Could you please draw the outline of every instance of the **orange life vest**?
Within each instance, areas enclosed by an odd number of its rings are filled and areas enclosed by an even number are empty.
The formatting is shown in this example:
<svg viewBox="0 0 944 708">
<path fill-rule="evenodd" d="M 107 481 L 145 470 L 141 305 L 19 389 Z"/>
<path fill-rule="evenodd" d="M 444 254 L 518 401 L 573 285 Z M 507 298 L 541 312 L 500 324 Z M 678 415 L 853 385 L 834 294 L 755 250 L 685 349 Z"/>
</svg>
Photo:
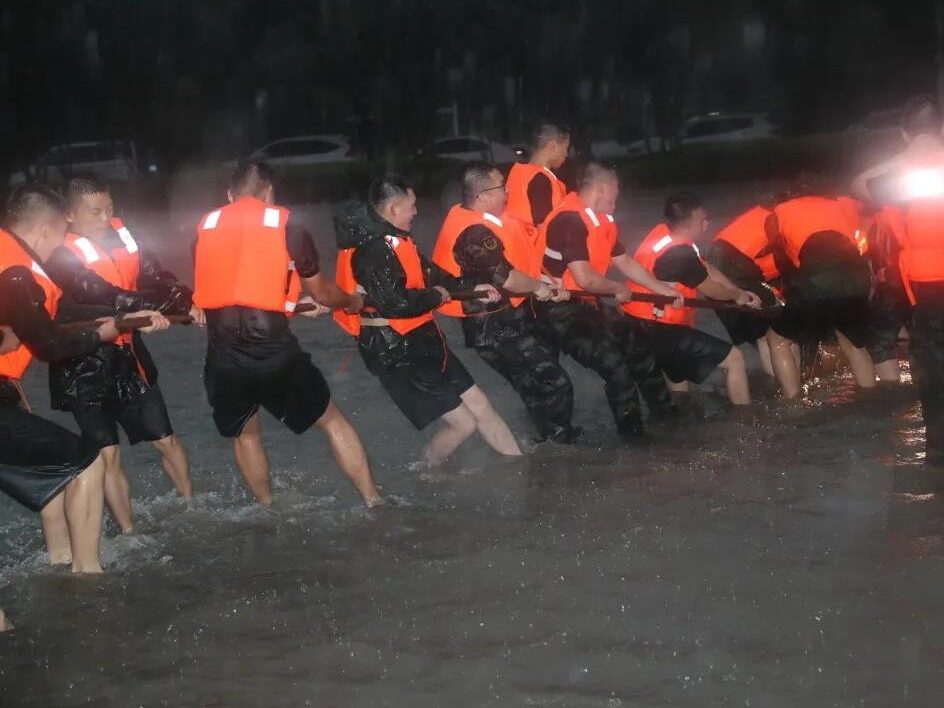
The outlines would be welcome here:
<svg viewBox="0 0 944 708">
<path fill-rule="evenodd" d="M 566 194 L 566 186 L 550 169 L 529 163 L 514 163 L 511 168 L 506 180 L 506 189 L 508 197 L 506 208 L 506 213 L 532 227 L 538 227 L 542 225 L 533 223 L 532 205 L 528 196 L 528 187 L 532 180 L 537 174 L 542 173 L 547 176 L 551 184 L 551 200 L 552 210 L 563 202 Z"/>
<path fill-rule="evenodd" d="M 43 269 L 12 235 L 0 229 L 0 273 L 14 266 L 22 266 L 31 271 L 33 277 L 42 289 L 45 296 L 44 306 L 51 319 L 55 317 L 62 292 L 47 275 Z M 12 379 L 20 379 L 28 367 L 33 355 L 22 342 L 14 351 L 0 356 L 0 376 Z"/>
<path fill-rule="evenodd" d="M 67 234 L 64 243 L 65 247 L 78 257 L 81 263 L 111 285 L 129 291 L 137 291 L 137 283 L 140 267 L 140 256 L 139 249 L 129 230 L 117 218 L 112 220 L 112 226 L 118 233 L 122 242 L 122 246 L 106 251 L 92 239 L 72 233 Z M 125 333 L 118 336 L 113 342 L 120 345 L 131 345 L 132 333 Z"/>
<path fill-rule="evenodd" d="M 635 260 L 653 275 L 657 260 L 668 248 L 683 245 L 692 246 L 697 254 L 697 248 L 691 240 L 672 236 L 667 225 L 663 223 L 652 229 L 640 245 L 634 256 Z M 670 324 L 694 327 L 695 317 L 695 309 L 688 307 L 677 308 L 671 307 L 662 307 L 652 304 L 633 300 L 622 305 L 623 310 L 634 317 Z M 686 298 L 694 298 L 697 294 L 696 289 L 676 283 L 672 286 Z M 649 289 L 628 280 L 627 285 L 633 293 L 653 293 Z"/>
<path fill-rule="evenodd" d="M 768 247 L 768 240 L 766 230 L 766 220 L 772 211 L 760 206 L 755 206 L 734 219 L 716 235 L 715 240 L 725 242 L 746 256 L 752 259 L 759 268 L 765 281 L 770 281 L 779 277 L 779 272 L 772 253 L 761 256 L 757 255 Z"/>
<path fill-rule="evenodd" d="M 899 257 L 899 265 L 905 289 L 911 303 L 917 303 L 910 283 L 919 282 L 944 282 L 944 194 L 937 194 L 935 190 L 930 190 L 927 195 L 903 203 L 899 209 L 886 210 L 886 221 L 901 246 Z M 944 167 L 944 150 L 909 161 L 904 174 L 905 179 L 910 171 L 926 170 L 930 172 L 940 172 Z"/>
<path fill-rule="evenodd" d="M 817 233 L 830 231 L 837 232 L 845 236 L 858 248 L 848 206 L 844 206 L 839 200 L 816 196 L 806 196 L 788 200 L 777 205 L 774 212 L 778 220 L 779 230 L 783 240 L 786 253 L 795 266 L 800 267 L 800 252 L 810 237 Z"/>
<path fill-rule="evenodd" d="M 849 221 L 852 232 L 853 239 L 861 255 L 866 255 L 869 247 L 868 238 L 868 234 L 872 224 L 872 218 L 865 209 L 865 205 L 860 201 L 852 197 L 846 196 L 842 196 L 837 198 L 845 213 Z"/>
<path fill-rule="evenodd" d="M 574 212 L 579 214 L 588 231 L 587 244 L 590 267 L 604 277 L 609 270 L 612 256 L 612 251 L 618 238 L 618 229 L 612 215 L 596 212 L 584 204 L 577 192 L 570 192 L 563 201 L 548 217 L 540 229 L 540 242 L 545 244 L 544 257 L 550 259 L 559 260 L 561 254 L 547 247 L 547 231 L 550 224 L 557 216 L 565 212 Z M 562 279 L 564 287 L 569 290 L 580 290 L 569 269 L 566 269 Z"/>
<path fill-rule="evenodd" d="M 535 278 L 539 277 L 539 265 L 534 254 L 530 238 L 517 222 L 510 220 L 506 222 L 491 214 L 478 212 L 465 208 L 460 205 L 455 205 L 450 210 L 439 232 L 434 250 L 432 259 L 434 263 L 447 272 L 456 277 L 461 276 L 461 270 L 454 256 L 454 248 L 459 235 L 469 227 L 475 225 L 482 225 L 495 234 L 504 246 L 504 255 L 513 268 L 525 274 Z M 451 301 L 440 306 L 439 312 L 449 316 L 458 317 L 465 317 L 461 302 Z M 510 302 L 517 307 L 524 301 L 524 297 L 513 297 Z"/>
<path fill-rule="evenodd" d="M 294 308 L 291 298 L 290 257 L 286 241 L 286 226 L 290 212 L 287 208 L 267 204 L 253 197 L 247 196 L 205 215 L 200 222 L 196 247 L 194 303 L 204 309 L 216 309 L 229 306 L 241 306 L 282 313 Z"/>
<path fill-rule="evenodd" d="M 408 237 L 387 235 L 385 239 L 388 246 L 392 249 L 405 273 L 407 289 L 425 289 L 426 285 L 419 253 L 413 240 Z M 336 283 L 341 290 L 348 294 L 359 293 L 364 296 L 365 291 L 356 281 L 353 270 L 353 256 L 356 248 L 349 248 L 338 251 L 336 270 Z M 388 318 L 389 326 L 399 334 L 404 335 L 433 320 L 433 313 L 429 312 L 412 318 Z M 334 313 L 334 319 L 343 330 L 354 336 L 359 336 L 361 325 L 361 318 L 359 314 L 349 314 L 338 308 Z"/>
</svg>

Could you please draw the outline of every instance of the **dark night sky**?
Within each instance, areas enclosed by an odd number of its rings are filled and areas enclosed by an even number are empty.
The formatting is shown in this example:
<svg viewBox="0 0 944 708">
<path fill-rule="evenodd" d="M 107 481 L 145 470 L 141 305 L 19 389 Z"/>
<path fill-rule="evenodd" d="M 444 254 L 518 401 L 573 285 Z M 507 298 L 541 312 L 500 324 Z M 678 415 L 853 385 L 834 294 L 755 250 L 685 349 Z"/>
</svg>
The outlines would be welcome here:
<svg viewBox="0 0 944 708">
<path fill-rule="evenodd" d="M 269 0 L 72 0 L 8 1 L 0 11 L 0 127 L 7 161 L 58 141 L 127 136 L 159 150 L 168 160 L 231 153 L 263 140 L 297 132 L 348 131 L 352 117 L 371 115 L 382 143 L 412 145 L 436 132 L 435 108 L 457 102 L 464 127 L 486 131 L 500 138 L 518 137 L 523 126 L 540 113 L 565 117 L 582 130 L 601 136 L 627 126 L 670 134 L 685 116 L 709 110 L 772 110 L 792 133 L 847 125 L 868 111 L 894 105 L 915 91 L 937 91 L 935 0 L 895 3 L 872 0 L 785 0 L 780 2 L 649 0 L 473 0 Z"/>
</svg>

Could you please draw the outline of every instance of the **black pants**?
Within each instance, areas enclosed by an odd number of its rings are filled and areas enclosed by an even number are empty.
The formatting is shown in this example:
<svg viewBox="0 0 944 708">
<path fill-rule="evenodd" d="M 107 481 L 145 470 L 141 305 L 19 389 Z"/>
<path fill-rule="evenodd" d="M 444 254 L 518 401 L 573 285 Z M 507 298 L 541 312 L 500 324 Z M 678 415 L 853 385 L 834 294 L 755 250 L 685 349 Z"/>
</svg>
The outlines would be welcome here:
<svg viewBox="0 0 944 708">
<path fill-rule="evenodd" d="M 671 413 L 673 409 L 666 384 L 651 352 L 638 344 L 629 318 L 614 309 L 576 302 L 560 303 L 535 303 L 538 331 L 542 338 L 603 378 L 607 399 L 618 428 L 622 433 L 641 429 L 642 416 L 640 394 L 645 400 L 652 417 L 663 417 Z"/>
<path fill-rule="evenodd" d="M 489 315 L 468 317 L 461 321 L 468 345 L 473 347 L 485 362 L 509 382 L 521 398 L 541 439 L 570 435 L 573 409 L 573 386 L 569 376 L 559 363 L 559 352 L 556 346 L 541 337 L 529 303 L 525 302 L 517 308 L 509 307 Z"/>
<path fill-rule="evenodd" d="M 912 378 L 919 391 L 926 428 L 926 449 L 929 454 L 944 455 L 944 299 L 922 300 L 920 296 L 914 310 L 909 351 Z"/>
</svg>

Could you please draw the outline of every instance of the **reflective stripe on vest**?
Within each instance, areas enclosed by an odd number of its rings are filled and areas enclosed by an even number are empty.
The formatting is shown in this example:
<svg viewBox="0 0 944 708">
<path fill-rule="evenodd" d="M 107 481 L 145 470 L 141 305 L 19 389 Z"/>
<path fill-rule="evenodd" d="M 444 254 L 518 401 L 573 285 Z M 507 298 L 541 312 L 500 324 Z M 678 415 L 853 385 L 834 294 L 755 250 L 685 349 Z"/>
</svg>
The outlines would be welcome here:
<svg viewBox="0 0 944 708">
<path fill-rule="evenodd" d="M 14 266 L 22 266 L 31 271 L 35 280 L 43 291 L 45 298 L 44 307 L 51 320 L 55 317 L 62 292 L 49 278 L 43 269 L 23 247 L 14 236 L 0 229 L 0 273 Z M 32 354 L 22 342 L 15 350 L 0 356 L 0 376 L 16 380 L 22 378 L 32 359 Z"/>
<path fill-rule="evenodd" d="M 698 249 L 692 241 L 671 236 L 667 224 L 658 224 L 646 237 L 638 248 L 634 256 L 635 260 L 653 276 L 657 259 L 671 247 L 686 245 L 691 246 L 698 254 Z M 662 322 L 667 324 L 682 325 L 690 327 L 694 326 L 695 313 L 693 308 L 687 307 L 678 308 L 668 307 L 660 307 L 650 303 L 631 301 L 622 305 L 624 311 L 637 318 Z M 688 299 L 696 296 L 696 290 L 677 283 L 672 286 Z M 627 285 L 633 293 L 652 293 L 649 289 L 628 280 Z"/>
<path fill-rule="evenodd" d="M 800 267 L 800 254 L 803 247 L 812 235 L 824 232 L 837 232 L 845 236 L 858 248 L 853 234 L 855 230 L 851 222 L 848 209 L 843 207 L 839 200 L 815 196 L 807 196 L 788 200 L 777 205 L 774 210 L 786 253 L 795 266 Z"/>
<path fill-rule="evenodd" d="M 388 235 L 384 239 L 396 256 L 406 276 L 406 289 L 426 289 L 421 260 L 415 244 L 410 237 L 397 237 Z M 353 269 L 353 256 L 357 248 L 339 249 L 336 267 L 336 283 L 343 292 L 350 294 L 357 293 L 366 294 L 364 289 L 355 279 Z M 412 318 L 388 318 L 389 326 L 399 334 L 404 335 L 434 319 L 431 311 Z M 344 331 L 354 336 L 359 336 L 361 328 L 361 318 L 359 314 L 349 314 L 338 308 L 333 315 L 336 322 Z"/>
<path fill-rule="evenodd" d="M 563 182 L 548 168 L 528 163 L 514 163 L 510 169 L 506 182 L 506 190 L 508 197 L 506 212 L 516 219 L 534 227 L 541 225 L 533 223 L 533 214 L 532 207 L 528 194 L 528 188 L 531 182 L 537 174 L 542 173 L 548 177 L 551 185 L 551 202 L 552 210 L 562 203 L 566 195 L 566 188 Z"/>
<path fill-rule="evenodd" d="M 544 258 L 560 262 L 563 258 L 561 253 L 546 246 L 548 228 L 551 222 L 564 212 L 574 212 L 578 214 L 587 229 L 587 242 L 588 258 L 591 268 L 602 276 L 606 276 L 612 257 L 612 252 L 618 238 L 618 228 L 612 216 L 608 215 L 601 219 L 599 214 L 584 204 L 576 192 L 570 192 L 564 200 L 551 214 L 540 229 L 540 242 L 544 244 Z M 564 287 L 569 290 L 580 290 L 569 269 L 566 269 L 562 279 Z"/>
<path fill-rule="evenodd" d="M 534 278 L 538 278 L 537 265 L 529 235 L 517 222 L 510 220 L 506 223 L 492 214 L 473 211 L 456 204 L 450 210 L 438 234 L 432 258 L 433 262 L 447 272 L 456 277 L 461 276 L 461 270 L 454 256 L 454 248 L 459 235 L 469 227 L 475 225 L 481 225 L 489 229 L 501 242 L 504 248 L 504 255 L 513 268 Z M 451 301 L 442 305 L 438 310 L 443 314 L 454 317 L 465 317 L 461 301 Z M 525 299 L 521 297 L 515 297 L 510 299 L 514 306 L 519 306 Z"/>
<path fill-rule="evenodd" d="M 768 247 L 768 239 L 766 231 L 766 221 L 772 212 L 768 209 L 760 206 L 755 206 L 737 217 L 720 231 L 715 238 L 716 241 L 723 241 L 753 261 L 760 269 L 765 282 L 779 277 L 779 272 L 772 253 L 758 257 L 760 253 Z"/>
<path fill-rule="evenodd" d="M 200 221 L 196 249 L 194 303 L 203 309 L 216 309 L 229 306 L 240 306 L 285 313 L 287 293 L 291 288 L 289 272 L 290 257 L 286 242 L 286 226 L 289 216 L 288 208 L 271 206 L 253 197 L 244 197 L 228 205 L 208 213 Z"/>
</svg>

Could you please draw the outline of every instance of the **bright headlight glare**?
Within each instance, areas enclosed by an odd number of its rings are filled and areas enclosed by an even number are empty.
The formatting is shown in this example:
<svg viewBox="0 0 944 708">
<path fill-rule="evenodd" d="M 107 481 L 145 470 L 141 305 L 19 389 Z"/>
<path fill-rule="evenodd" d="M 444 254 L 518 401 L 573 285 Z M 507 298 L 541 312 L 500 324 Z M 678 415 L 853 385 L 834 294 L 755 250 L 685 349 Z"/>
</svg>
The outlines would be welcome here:
<svg viewBox="0 0 944 708">
<path fill-rule="evenodd" d="M 904 197 L 908 200 L 934 198 L 944 198 L 944 173 L 937 169 L 917 169 L 906 173 L 904 181 Z"/>
</svg>

